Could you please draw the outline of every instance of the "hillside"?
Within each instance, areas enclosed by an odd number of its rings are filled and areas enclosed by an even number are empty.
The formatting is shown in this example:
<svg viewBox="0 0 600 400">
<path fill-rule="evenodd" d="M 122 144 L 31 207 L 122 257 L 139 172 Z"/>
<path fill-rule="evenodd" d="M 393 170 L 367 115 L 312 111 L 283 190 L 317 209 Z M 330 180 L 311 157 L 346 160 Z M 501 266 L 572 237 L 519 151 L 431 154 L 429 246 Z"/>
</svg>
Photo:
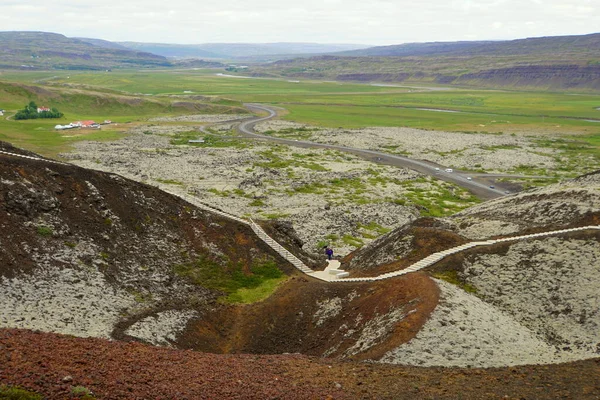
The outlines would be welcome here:
<svg viewBox="0 0 600 400">
<path fill-rule="evenodd" d="M 532 397 L 553 399 L 558 392 L 579 398 L 598 396 L 598 388 L 591 385 L 597 373 L 600 314 L 597 309 L 600 253 L 600 231 L 585 231 L 469 249 L 445 259 L 424 271 L 373 283 L 326 283 L 301 274 L 263 243 L 244 225 L 198 208 L 159 189 L 115 175 L 44 160 L 34 160 L 1 153 L 0 158 L 0 310 L 0 376 L 0 384 L 19 385 L 58 399 L 78 384 L 105 398 L 145 397 L 150 392 L 168 398 L 225 396 L 231 398 L 260 398 L 278 396 L 289 398 L 453 398 L 468 393 L 470 398 Z M 425 255 L 473 240 L 600 223 L 600 171 L 568 181 L 486 202 L 445 219 L 419 219 L 387 234 L 349 256 L 342 265 L 356 276 L 400 269 Z M 273 279 L 278 280 L 273 293 L 261 301 L 238 305 L 246 293 Z M 306 257 L 293 239 L 293 230 L 279 230 L 279 239 L 301 257 Z M 0 151 L 32 156 L 36 155 L 0 142 Z M 172 349 L 105 341 L 101 339 L 141 342 Z M 178 348 L 226 355 L 180 352 Z M 551 382 L 541 394 L 538 388 L 540 382 Z M 264 223 L 268 230 L 277 229 L 277 224 Z M 367 364 L 355 363 L 362 360 L 379 361 Z M 34 333 L 30 330 L 71 335 Z"/>
<path fill-rule="evenodd" d="M 439 280 L 441 306 L 436 309 L 427 323 L 411 342 L 385 355 L 381 361 L 402 364 L 461 366 L 498 366 L 510 364 L 559 362 L 598 356 L 600 316 L 595 305 L 600 299 L 598 291 L 600 255 L 600 231 L 591 230 L 520 241 L 510 241 L 468 250 L 444 259 L 428 269 L 433 276 L 450 281 L 454 286 Z M 478 205 L 445 219 L 422 219 L 381 237 L 349 258 L 347 268 L 368 275 L 405 268 L 410 260 L 470 241 L 527 234 L 580 226 L 600 225 L 600 171 L 575 179 L 491 201 Z M 453 342 L 462 346 L 461 352 L 447 344 Z"/>
<path fill-rule="evenodd" d="M 594 384 L 598 369 L 598 358 L 598 270 L 600 233 L 584 232 L 472 249 L 439 262 L 429 270 L 375 283 L 328 284 L 300 274 L 255 237 L 246 226 L 200 209 L 159 189 L 114 175 L 67 165 L 0 154 L 0 285 L 0 358 L 0 384 L 16 385 L 42 393 L 49 399 L 62 399 L 79 386 L 104 399 L 158 396 L 165 398 L 335 398 L 476 398 L 596 398 L 600 393 Z M 484 203 L 446 219 L 421 219 L 385 235 L 344 261 L 354 274 L 400 268 L 406 260 L 473 239 L 600 223 L 600 172 L 566 182 Z M 258 276 L 273 262 L 284 275 L 278 289 L 264 301 L 243 305 L 228 302 L 241 276 Z M 1 151 L 36 156 L 1 142 Z M 356 363 L 363 359 L 407 366 Z M 448 280 L 455 279 L 455 284 L 429 278 L 429 273 Z M 190 349 L 230 355 L 206 354 L 175 349 Z M 94 338 L 86 339 L 31 330 Z"/>
<path fill-rule="evenodd" d="M 0 32 L 0 68 L 39 69 L 72 69 L 79 70 L 83 69 L 100 70 L 115 68 L 135 67 L 139 68 L 165 66 L 170 66 L 165 57 L 145 52 L 116 48 L 112 46 L 98 46 L 82 40 L 69 38 L 59 34 L 42 32 Z"/>
<path fill-rule="evenodd" d="M 127 321 L 129 325 L 150 315 L 159 315 L 162 329 L 182 330 L 183 326 L 173 327 L 214 307 L 216 298 L 231 291 L 217 284 L 200 286 L 190 277 L 209 268 L 223 268 L 225 275 L 237 271 L 249 274 L 255 269 L 279 259 L 244 226 L 197 209 L 184 202 L 153 187 L 132 182 L 115 175 L 93 172 L 72 166 L 1 155 L 0 212 L 3 232 L 0 254 L 0 279 L 4 288 L 0 295 L 2 310 L 0 325 L 66 333 L 79 336 L 113 337 L 118 327 Z M 2 151 L 22 152 L 2 142 Z M 292 272 L 285 263 L 279 266 L 283 271 Z M 220 281 L 224 286 L 229 281 L 226 275 Z"/>
<path fill-rule="evenodd" d="M 128 50 L 128 48 L 120 44 L 113 42 L 105 40 L 92 38 L 88 38 L 77 37 L 72 39 L 75 39 L 80 40 L 98 47 L 102 47 L 111 49 Z"/>
<path fill-rule="evenodd" d="M 515 55 L 556 55 L 557 50 L 564 54 L 590 54 L 597 57 L 600 48 L 600 33 L 582 35 L 530 38 L 507 41 L 477 41 L 410 43 L 398 45 L 371 47 L 371 48 L 342 52 L 335 55 L 354 56 L 435 56 L 442 55 L 465 56 L 488 55 L 500 56 Z"/>
<path fill-rule="evenodd" d="M 313 79 L 332 79 L 340 81 L 377 82 L 408 84 L 449 85 L 478 87 L 553 90 L 600 91 L 600 33 L 591 35 L 526 39 L 503 42 L 461 42 L 409 44 L 381 47 L 314 57 L 283 60 L 267 65 L 255 66 L 247 73 L 259 76 L 277 76 Z"/>
<path fill-rule="evenodd" d="M 206 49 L 201 46 L 191 45 L 170 44 L 152 43 L 128 42 L 120 42 L 117 44 L 131 50 L 147 52 L 160 55 L 164 57 L 183 58 L 197 58 L 220 59 L 227 58 L 226 55 L 211 51 Z"/>
<path fill-rule="evenodd" d="M 295 399 L 385 399 L 404 400 L 427 399 L 554 399 L 559 398 L 596 399 L 600 394 L 597 384 L 600 367 L 600 360 L 589 360 L 560 365 L 481 369 L 477 368 L 428 368 L 392 366 L 369 363 L 339 362 L 329 359 L 320 359 L 294 354 L 274 356 L 245 355 L 229 356 L 159 348 L 141 344 L 97 339 L 84 339 L 46 333 L 0 328 L 0 356 L 4 361 L 0 366 L 0 384 L 13 385 L 43 394 L 46 400 L 60 400 L 74 397 L 75 388 L 82 394 L 88 391 L 97 399 L 159 398 L 164 399 L 265 399 L 270 398 Z"/>
<path fill-rule="evenodd" d="M 149 343 L 221 353 L 285 353 L 290 351 L 357 359 L 377 357 L 411 337 L 437 304 L 437 289 L 428 277 L 416 274 L 398 282 L 385 282 L 372 286 L 358 285 L 336 286 L 302 276 L 289 264 L 270 251 L 246 226 L 208 213 L 155 188 L 113 175 L 66 165 L 26 159 L 0 154 L 0 212 L 3 233 L 0 254 L 0 282 L 5 289 L 0 294 L 0 327 L 27 328 L 75 335 L 120 339 L 135 339 Z M 273 278 L 277 278 L 280 286 L 276 294 L 261 302 L 245 306 L 230 304 L 243 298 L 248 292 Z M 8 144 L 2 144 L 3 151 L 18 152 Z"/>
</svg>

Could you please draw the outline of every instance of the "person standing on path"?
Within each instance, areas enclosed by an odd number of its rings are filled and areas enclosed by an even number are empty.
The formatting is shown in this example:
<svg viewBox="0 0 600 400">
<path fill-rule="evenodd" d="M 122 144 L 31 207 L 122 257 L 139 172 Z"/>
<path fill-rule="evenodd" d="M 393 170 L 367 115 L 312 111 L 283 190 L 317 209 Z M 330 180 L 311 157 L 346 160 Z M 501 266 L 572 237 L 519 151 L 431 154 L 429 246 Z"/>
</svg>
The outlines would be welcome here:
<svg viewBox="0 0 600 400">
<path fill-rule="evenodd" d="M 325 253 L 327 256 L 328 260 L 332 260 L 333 254 L 334 253 L 332 249 L 328 247 L 327 245 L 325 249 Z"/>
</svg>

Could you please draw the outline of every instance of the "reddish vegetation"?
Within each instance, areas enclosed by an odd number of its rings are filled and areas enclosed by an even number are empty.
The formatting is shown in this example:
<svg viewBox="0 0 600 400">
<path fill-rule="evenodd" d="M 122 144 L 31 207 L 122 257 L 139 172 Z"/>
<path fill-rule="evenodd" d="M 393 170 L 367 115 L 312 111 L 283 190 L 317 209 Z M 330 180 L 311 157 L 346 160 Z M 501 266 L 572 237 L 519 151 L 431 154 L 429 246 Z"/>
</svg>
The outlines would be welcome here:
<svg viewBox="0 0 600 400">
<path fill-rule="evenodd" d="M 97 399 L 361 399 L 549 399 L 563 398 L 580 399 L 600 399 L 600 359 L 590 360 L 561 365 L 529 366 L 495 369 L 463 369 L 402 367 L 318 359 L 300 355 L 267 356 L 249 355 L 218 355 L 153 347 L 137 343 L 112 342 L 100 339 L 84 339 L 52 334 L 9 329 L 0 330 L 0 384 L 17 385 L 42 394 L 49 400 L 76 398 L 70 394 L 73 386 L 83 386 L 92 391 Z"/>
<path fill-rule="evenodd" d="M 359 360 L 380 358 L 388 351 L 411 339 L 419 330 L 437 305 L 439 290 L 433 281 L 424 274 L 412 274 L 404 277 L 368 284 L 328 284 L 308 278 L 294 277 L 270 297 L 262 302 L 245 306 L 233 306 L 213 312 L 192 323 L 178 341 L 177 346 L 218 353 L 253 353 L 257 354 L 300 353 L 320 356 L 329 349 L 337 347 L 335 351 L 328 352 L 331 357 L 338 356 L 361 340 L 362 329 L 374 319 L 385 316 L 395 309 L 401 309 L 405 317 L 394 325 L 371 347 L 351 358 Z M 340 299 L 341 308 L 335 315 L 319 323 L 317 317 L 321 304 L 335 298 Z"/>
</svg>

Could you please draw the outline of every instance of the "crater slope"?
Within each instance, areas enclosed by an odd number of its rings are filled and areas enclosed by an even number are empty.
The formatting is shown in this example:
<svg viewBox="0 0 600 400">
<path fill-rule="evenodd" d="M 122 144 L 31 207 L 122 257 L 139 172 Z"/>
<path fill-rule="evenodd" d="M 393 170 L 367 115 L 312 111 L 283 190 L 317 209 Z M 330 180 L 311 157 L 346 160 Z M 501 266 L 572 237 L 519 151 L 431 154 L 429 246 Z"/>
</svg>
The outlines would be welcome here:
<svg viewBox="0 0 600 400">
<path fill-rule="evenodd" d="M 600 275 L 600 235 L 596 229 L 473 248 L 445 258 L 427 269 L 430 274 L 454 285 L 439 281 L 441 292 L 440 303 L 425 326 L 412 341 L 383 356 L 385 362 L 425 365 L 464 366 L 493 366 L 557 362 L 596 357 L 600 354 L 600 316 L 598 312 Z M 470 241 L 513 236 L 559 229 L 600 224 L 600 171 L 574 179 L 481 204 L 444 219 L 421 219 L 389 233 L 346 258 L 346 268 L 356 274 L 373 275 L 409 266 L 411 260 Z"/>
</svg>

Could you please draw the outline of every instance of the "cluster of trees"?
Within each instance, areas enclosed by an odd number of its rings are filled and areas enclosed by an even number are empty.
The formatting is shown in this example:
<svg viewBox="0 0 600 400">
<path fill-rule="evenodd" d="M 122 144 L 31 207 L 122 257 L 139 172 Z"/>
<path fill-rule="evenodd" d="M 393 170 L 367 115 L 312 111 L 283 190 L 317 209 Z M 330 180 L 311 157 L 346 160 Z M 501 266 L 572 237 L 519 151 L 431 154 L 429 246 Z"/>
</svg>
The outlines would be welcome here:
<svg viewBox="0 0 600 400">
<path fill-rule="evenodd" d="M 60 112 L 55 108 L 53 108 L 49 111 L 44 111 L 38 112 L 38 107 L 35 102 L 31 101 L 24 109 L 18 111 L 14 116 L 14 120 L 34 119 L 41 118 L 61 118 L 64 114 Z"/>
</svg>

